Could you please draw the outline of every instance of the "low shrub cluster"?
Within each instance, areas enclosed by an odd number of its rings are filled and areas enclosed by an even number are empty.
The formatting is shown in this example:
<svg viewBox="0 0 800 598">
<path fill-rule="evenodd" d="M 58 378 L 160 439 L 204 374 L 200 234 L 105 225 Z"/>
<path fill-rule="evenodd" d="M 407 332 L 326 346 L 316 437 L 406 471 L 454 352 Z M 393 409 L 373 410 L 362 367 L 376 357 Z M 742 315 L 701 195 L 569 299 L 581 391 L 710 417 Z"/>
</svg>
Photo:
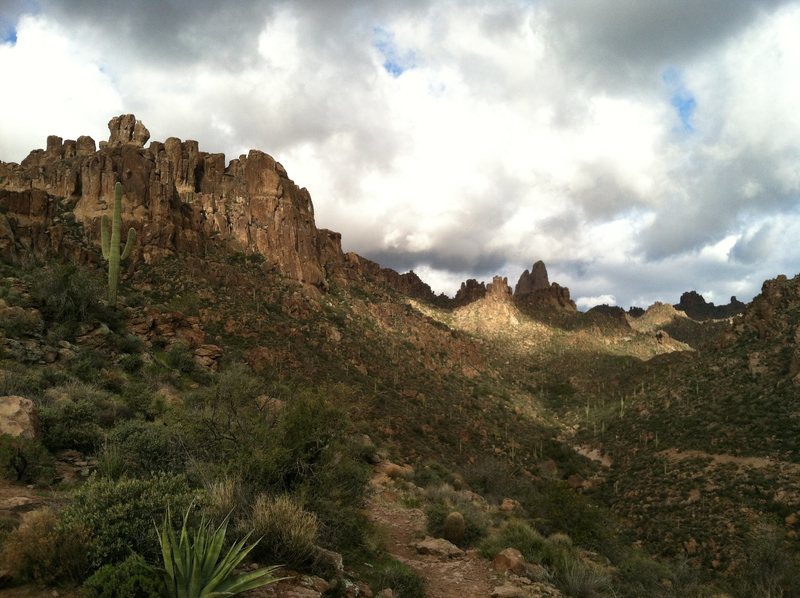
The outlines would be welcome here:
<svg viewBox="0 0 800 598">
<path fill-rule="evenodd" d="M 54 471 L 54 462 L 52 456 L 38 440 L 21 437 L 15 437 L 5 434 L 0 436 L 0 475 L 6 479 L 26 483 L 48 483 L 53 479 Z"/>
<path fill-rule="evenodd" d="M 24 514 L 20 525 L 6 537 L 0 557 L 0 562 L 4 563 L 15 579 L 45 583 L 77 583 L 83 580 L 90 570 L 91 564 L 88 553 L 92 543 L 91 531 L 78 521 L 65 521 L 49 508 Z"/>
<path fill-rule="evenodd" d="M 159 553 L 153 534 L 153 522 L 161 520 L 167 508 L 183 511 L 198 498 L 198 493 L 190 489 L 184 476 L 162 473 L 146 479 L 124 478 L 117 480 L 96 477 L 91 479 L 77 491 L 73 501 L 63 512 L 62 520 L 70 525 L 82 524 L 89 532 L 93 540 L 89 553 L 90 563 L 94 568 L 123 561 L 134 552 L 151 561 L 157 560 Z"/>
<path fill-rule="evenodd" d="M 282 495 L 273 497 L 261 494 L 253 503 L 250 515 L 244 522 L 243 532 L 252 530 L 254 536 L 261 539 L 252 552 L 260 562 L 278 563 L 296 568 L 306 566 L 313 558 L 319 533 L 319 525 L 316 515 L 307 511 L 290 496 Z"/>
</svg>

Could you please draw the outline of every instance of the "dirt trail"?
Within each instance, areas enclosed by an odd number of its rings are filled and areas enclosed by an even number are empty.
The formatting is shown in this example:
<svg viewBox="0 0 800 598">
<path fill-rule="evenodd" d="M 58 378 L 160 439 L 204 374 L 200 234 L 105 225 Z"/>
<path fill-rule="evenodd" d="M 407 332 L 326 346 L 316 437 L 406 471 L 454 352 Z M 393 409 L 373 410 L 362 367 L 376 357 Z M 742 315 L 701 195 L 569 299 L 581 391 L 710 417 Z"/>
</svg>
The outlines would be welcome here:
<svg viewBox="0 0 800 598">
<path fill-rule="evenodd" d="M 387 552 L 419 573 L 426 581 L 426 597 L 431 598 L 489 598 L 494 588 L 503 583 L 502 578 L 495 573 L 488 562 L 473 551 L 469 551 L 463 556 L 450 559 L 418 554 L 413 544 L 424 536 L 425 516 L 421 509 L 409 508 L 402 505 L 395 490 L 380 484 L 374 484 L 375 492 L 369 503 L 368 512 L 371 519 L 388 531 Z"/>
</svg>

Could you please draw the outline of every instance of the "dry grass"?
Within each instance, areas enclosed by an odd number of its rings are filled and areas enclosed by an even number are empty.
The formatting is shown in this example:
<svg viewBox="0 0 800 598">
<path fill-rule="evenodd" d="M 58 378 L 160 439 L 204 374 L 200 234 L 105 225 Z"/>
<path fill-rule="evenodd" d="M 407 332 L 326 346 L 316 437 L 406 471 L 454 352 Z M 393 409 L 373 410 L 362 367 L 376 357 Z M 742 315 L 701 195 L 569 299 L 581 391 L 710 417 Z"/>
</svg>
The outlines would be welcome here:
<svg viewBox="0 0 800 598">
<path fill-rule="evenodd" d="M 252 553 L 264 563 L 298 566 L 308 562 L 313 557 L 319 532 L 319 523 L 316 515 L 307 511 L 290 496 L 284 495 L 274 497 L 262 494 L 255 501 L 252 508 L 249 524 L 254 536 L 261 539 Z"/>
<path fill-rule="evenodd" d="M 23 516 L 20 526 L 8 535 L 3 546 L 0 560 L 16 580 L 42 582 L 46 583 L 69 582 L 75 583 L 83 580 L 89 570 L 88 549 L 90 542 L 89 531 L 80 526 L 65 527 L 59 520 L 55 512 L 50 509 L 28 512 Z"/>
</svg>

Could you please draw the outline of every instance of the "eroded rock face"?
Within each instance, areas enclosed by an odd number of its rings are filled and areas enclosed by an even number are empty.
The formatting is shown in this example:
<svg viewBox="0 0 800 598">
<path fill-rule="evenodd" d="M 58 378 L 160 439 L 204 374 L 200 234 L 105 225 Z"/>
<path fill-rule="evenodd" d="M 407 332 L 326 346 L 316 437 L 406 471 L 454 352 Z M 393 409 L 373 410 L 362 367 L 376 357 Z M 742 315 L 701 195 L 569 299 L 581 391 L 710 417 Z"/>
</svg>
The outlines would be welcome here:
<svg viewBox="0 0 800 598">
<path fill-rule="evenodd" d="M 321 287 L 327 285 L 327 273 L 343 269 L 344 258 L 338 233 L 317 230 L 309 191 L 294 184 L 280 164 L 263 152 L 254 149 L 225 165 L 225 155 L 200 152 L 196 141 L 172 138 L 143 147 L 150 135 L 146 127 L 132 115 L 121 115 L 109 121 L 110 138 L 95 151 L 94 140 L 86 136 L 74 141 L 49 136 L 46 150 L 34 150 L 20 165 L 0 163 L 0 213 L 5 212 L 0 228 L 0 252 L 12 260 L 20 250 L 40 256 L 65 256 L 78 261 L 97 260 L 100 218 L 109 212 L 115 183 L 120 180 L 124 188 L 122 226 L 136 228 L 139 238 L 134 259 L 154 260 L 177 251 L 201 255 L 217 244 L 246 253 L 259 253 L 284 276 Z"/>
<path fill-rule="evenodd" d="M 453 300 L 454 306 L 460 306 L 468 304 L 481 299 L 486 296 L 486 285 L 482 282 L 479 283 L 476 279 L 469 279 L 462 283 Z"/>
<path fill-rule="evenodd" d="M 540 260 L 533 264 L 531 271 L 525 270 L 521 276 L 515 288 L 513 296 L 518 305 L 536 310 L 577 312 L 577 307 L 570 297 L 569 289 L 554 282 L 550 283 L 545 264 Z"/>
<path fill-rule="evenodd" d="M 512 291 L 507 281 L 507 277 L 495 276 L 494 275 L 492 283 L 486 286 L 486 296 L 492 300 L 504 302 L 510 302 L 512 297 Z"/>
<path fill-rule="evenodd" d="M 745 304 L 737 300 L 735 296 L 732 296 L 729 304 L 716 306 L 713 302 L 706 302 L 703 296 L 695 291 L 689 291 L 682 294 L 679 303 L 674 305 L 675 309 L 682 311 L 691 318 L 697 320 L 717 319 L 730 318 L 743 312 L 746 306 Z"/>
<path fill-rule="evenodd" d="M 531 271 L 525 270 L 520 277 L 514 291 L 514 296 L 524 296 L 541 289 L 547 289 L 550 285 L 548 274 L 545 264 L 540 260 L 533 264 Z"/>
</svg>

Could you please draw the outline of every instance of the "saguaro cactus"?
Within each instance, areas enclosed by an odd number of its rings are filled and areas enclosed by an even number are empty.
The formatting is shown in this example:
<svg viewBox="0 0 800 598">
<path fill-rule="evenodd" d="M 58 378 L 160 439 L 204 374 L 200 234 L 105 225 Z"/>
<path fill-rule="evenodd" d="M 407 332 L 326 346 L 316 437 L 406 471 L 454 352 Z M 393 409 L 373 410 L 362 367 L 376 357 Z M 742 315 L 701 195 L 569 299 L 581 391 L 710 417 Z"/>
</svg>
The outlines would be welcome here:
<svg viewBox="0 0 800 598">
<path fill-rule="evenodd" d="M 107 214 L 102 216 L 101 225 L 101 246 L 103 258 L 108 261 L 108 301 L 111 306 L 116 305 L 120 265 L 131 253 L 136 240 L 136 233 L 133 227 L 129 229 L 124 249 L 120 252 L 121 221 L 122 185 L 118 181 L 115 186 L 115 195 L 112 221 L 110 227 Z"/>
</svg>

